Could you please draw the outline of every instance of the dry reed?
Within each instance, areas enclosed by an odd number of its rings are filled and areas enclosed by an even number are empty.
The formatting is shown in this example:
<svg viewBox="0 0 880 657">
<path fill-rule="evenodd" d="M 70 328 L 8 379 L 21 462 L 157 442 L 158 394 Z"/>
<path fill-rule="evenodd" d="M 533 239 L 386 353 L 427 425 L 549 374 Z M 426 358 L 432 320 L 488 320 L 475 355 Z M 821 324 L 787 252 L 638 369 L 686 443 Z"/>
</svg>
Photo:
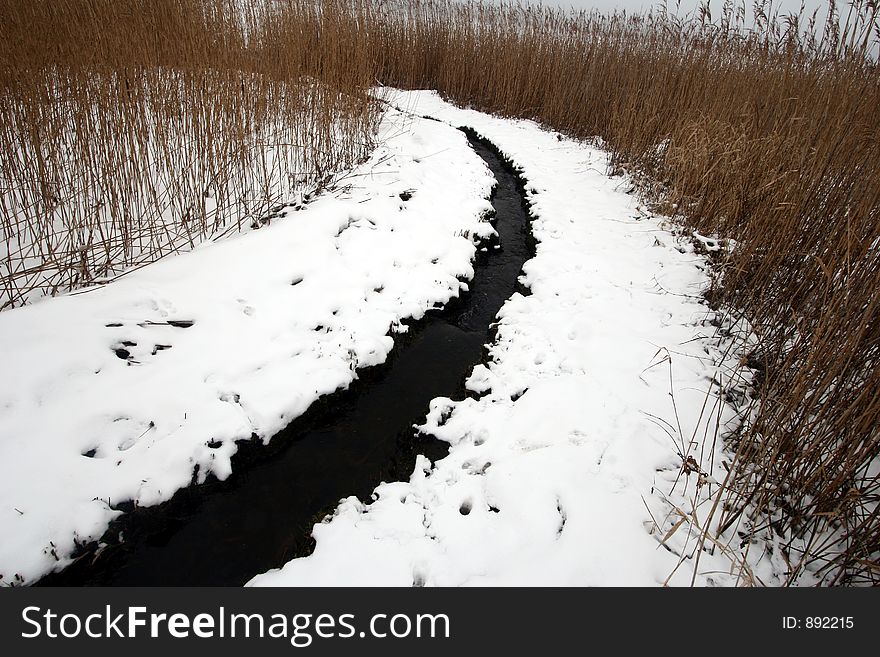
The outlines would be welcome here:
<svg viewBox="0 0 880 657">
<path fill-rule="evenodd" d="M 104 272 L 210 233 L 225 222 L 245 223 L 271 202 L 274 170 L 280 180 L 292 174 L 285 155 L 264 163 L 258 143 L 306 147 L 298 184 L 316 180 L 365 153 L 375 115 L 363 89 L 374 81 L 407 88 L 434 88 L 456 103 L 515 117 L 531 118 L 578 138 L 602 137 L 612 153 L 612 172 L 630 172 L 660 212 L 674 215 L 686 228 L 727 239 L 736 247 L 716 259 L 716 280 L 706 296 L 726 328 L 747 319 L 756 340 L 742 359 L 756 374 L 745 424 L 726 438 L 735 455 L 707 544 L 724 531 L 737 530 L 745 541 L 769 527 L 786 541 L 790 583 L 808 570 L 828 583 L 876 583 L 880 577 L 880 430 L 880 143 L 877 3 L 859 0 L 842 11 L 831 1 L 826 15 L 778 15 L 767 1 L 756 2 L 753 23 L 746 23 L 746 6 L 729 3 L 714 20 L 707 9 L 684 21 L 661 9 L 645 15 L 571 13 L 536 7 L 436 0 L 365 0 L 250 2 L 179 0 L 71 0 L 25 3 L 3 0 L 0 4 L 0 95 L 3 228 L 10 237 L 4 295 L 16 304 L 28 288 L 58 289 L 88 282 Z"/>
<path fill-rule="evenodd" d="M 533 119 L 578 137 L 602 136 L 613 154 L 613 171 L 633 173 L 660 211 L 675 215 L 691 229 L 733 240 L 737 247 L 717 261 L 716 281 L 706 296 L 719 313 L 747 318 L 758 341 L 742 359 L 756 371 L 753 407 L 742 410 L 748 421 L 727 439 L 736 455 L 712 532 L 719 535 L 733 527 L 745 541 L 768 527 L 787 540 L 788 582 L 796 582 L 806 568 L 829 583 L 877 582 L 880 571 L 880 464 L 880 294 L 880 75 L 875 58 L 880 31 L 875 2 L 857 2 L 840 13 L 832 2 L 828 16 L 777 15 L 768 2 L 755 4 L 755 25 L 746 24 L 746 6 L 729 4 L 714 22 L 705 7 L 695 19 L 680 20 L 662 10 L 643 16 L 574 14 L 533 7 L 410 1 L 385 12 L 374 32 L 380 36 L 380 79 L 397 86 L 435 88 L 455 102 L 506 115 Z"/>
<path fill-rule="evenodd" d="M 5 249 L 0 255 L 0 307 L 15 307 L 35 297 L 98 282 L 129 267 L 184 249 L 229 227 L 258 226 L 270 216 L 272 208 L 326 182 L 328 176 L 368 154 L 378 113 L 366 90 L 371 80 L 367 59 L 348 47 L 342 60 L 332 46 L 317 49 L 288 30 L 265 33 L 273 18 L 272 5 L 257 3 L 246 5 L 228 0 L 75 0 L 1 1 L 0 8 L 0 210 Z M 286 25 L 318 24 L 313 3 L 287 3 Z"/>
</svg>

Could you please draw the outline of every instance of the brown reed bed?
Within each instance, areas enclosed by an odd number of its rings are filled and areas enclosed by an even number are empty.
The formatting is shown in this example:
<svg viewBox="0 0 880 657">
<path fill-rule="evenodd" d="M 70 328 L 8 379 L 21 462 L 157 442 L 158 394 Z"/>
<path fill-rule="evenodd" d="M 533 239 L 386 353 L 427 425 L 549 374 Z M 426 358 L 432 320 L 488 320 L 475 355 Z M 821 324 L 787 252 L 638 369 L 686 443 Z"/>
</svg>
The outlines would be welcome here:
<svg viewBox="0 0 880 657">
<path fill-rule="evenodd" d="M 758 0 L 749 23 L 745 4 L 728 3 L 721 15 L 677 19 L 661 9 L 646 15 L 612 15 L 446 0 L 248 0 L 44 0 L 28 3 L 0 0 L 0 175 L 3 229 L 8 237 L 4 281 L 6 305 L 18 305 L 32 288 L 51 294 L 197 241 L 223 227 L 245 225 L 275 201 L 278 180 L 292 189 L 315 183 L 366 153 L 377 114 L 365 91 L 373 83 L 438 90 L 453 102 L 513 117 L 530 118 L 581 139 L 601 136 L 612 154 L 612 171 L 634 175 L 647 199 L 686 228 L 727 240 L 736 247 L 715 256 L 715 281 L 706 294 L 725 331 L 747 319 L 752 336 L 741 362 L 753 373 L 752 404 L 743 410 L 744 424 L 725 437 L 735 454 L 705 532 L 737 532 L 745 543 L 767 530 L 782 538 L 792 584 L 807 570 L 832 584 L 877 583 L 880 576 L 880 429 L 880 102 L 877 3 L 865 0 L 813 16 L 775 14 L 771 3 Z"/>
<path fill-rule="evenodd" d="M 706 295 L 717 312 L 748 320 L 756 340 L 742 359 L 757 372 L 746 423 L 727 439 L 736 454 L 710 531 L 719 535 L 734 528 L 745 542 L 768 528 L 787 541 L 788 581 L 794 583 L 807 568 L 829 583 L 877 582 L 880 575 L 880 462 L 880 149 L 880 75 L 875 58 L 880 33 L 875 2 L 859 2 L 840 11 L 832 4 L 828 15 L 781 16 L 766 2 L 756 3 L 754 25 L 746 22 L 746 6 L 730 4 L 714 22 L 706 9 L 690 20 L 680 20 L 661 10 L 645 16 L 576 14 L 516 5 L 461 4 L 427 0 L 406 2 L 381 14 L 378 26 L 381 80 L 394 86 L 435 88 L 455 102 L 510 116 L 534 119 L 578 137 L 602 136 L 613 154 L 613 170 L 634 174 L 655 206 L 698 232 L 732 240 L 737 247 L 717 260 L 715 283 Z"/>
<path fill-rule="evenodd" d="M 340 60 L 331 46 L 320 50 L 286 32 L 265 33 L 272 17 L 269 4 L 254 3 L 242 14 L 242 4 L 224 0 L 43 0 L 26 3 L 4 0 L 0 5 L 0 205 L 5 248 L 0 254 L 0 307 L 14 307 L 36 297 L 91 284 L 133 266 L 185 249 L 230 227 L 259 226 L 272 207 L 321 186 L 333 172 L 349 166 L 368 153 L 378 113 L 366 90 L 371 81 L 366 58 Z M 316 25 L 316 9 L 310 2 L 287 5 L 287 24 Z"/>
</svg>

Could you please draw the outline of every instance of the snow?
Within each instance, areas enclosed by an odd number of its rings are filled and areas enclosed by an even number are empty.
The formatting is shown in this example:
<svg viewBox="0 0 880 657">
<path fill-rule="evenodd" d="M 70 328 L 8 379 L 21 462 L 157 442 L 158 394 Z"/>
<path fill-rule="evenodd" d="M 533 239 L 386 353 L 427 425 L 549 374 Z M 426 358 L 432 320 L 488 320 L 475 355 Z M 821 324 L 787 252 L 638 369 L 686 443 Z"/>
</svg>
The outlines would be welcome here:
<svg viewBox="0 0 880 657">
<path fill-rule="evenodd" d="M 122 501 L 154 505 L 207 474 L 228 477 L 236 441 L 255 435 L 266 441 L 319 397 L 351 383 L 360 367 L 384 362 L 403 318 L 415 317 L 467 289 L 476 239 L 493 233 L 485 217 L 492 176 L 455 126 L 468 125 L 490 140 L 523 172 L 538 254 L 524 265 L 522 280 L 531 293 L 514 295 L 503 305 L 488 362 L 473 368 L 466 400 L 433 399 L 420 429 L 450 443 L 449 456 L 433 464 L 421 456 L 409 481 L 381 484 L 368 505 L 351 496 L 314 530 L 315 553 L 253 578 L 251 585 L 724 585 L 775 581 L 785 569 L 778 551 L 740 549 L 735 527 L 719 538 L 699 538 L 725 476 L 723 441 L 713 437 L 735 428 L 748 404 L 748 379 L 729 344 L 706 325 L 715 318 L 700 296 L 709 281 L 705 254 L 710 238 L 676 235 L 666 218 L 653 216 L 631 193 L 631 180 L 607 176 L 607 152 L 566 138 L 531 122 L 510 120 L 451 106 L 433 92 L 380 91 L 391 104 L 381 124 L 380 146 L 367 162 L 337 179 L 335 189 L 269 226 L 132 271 L 111 283 L 0 314 L 0 340 L 5 350 L 0 390 L 0 455 L 6 471 L 0 485 L 0 582 L 27 583 L 69 563 L 78 543 L 99 539 Z"/>
<path fill-rule="evenodd" d="M 742 550 L 733 530 L 718 539 L 699 537 L 725 476 L 723 440 L 713 438 L 735 428 L 748 401 L 748 374 L 739 367 L 733 350 L 706 325 L 714 317 L 700 295 L 709 282 L 705 258 L 696 252 L 689 237 L 675 235 L 665 218 L 652 216 L 627 190 L 633 190 L 628 179 L 606 177 L 608 153 L 523 121 L 509 120 L 454 107 L 432 92 L 382 91 L 390 103 L 413 115 L 427 115 L 455 126 L 467 125 L 494 143 L 524 174 L 538 255 L 524 265 L 523 280 L 532 294 L 516 294 L 502 307 L 489 363 L 475 367 L 467 385 L 474 394 L 464 400 L 434 399 L 422 429 L 450 443 L 449 456 L 433 464 L 421 456 L 410 481 L 380 484 L 369 505 L 351 497 L 342 501 L 333 515 L 314 527 L 315 552 L 252 579 L 252 586 L 397 585 L 730 585 L 774 581 L 785 569 L 778 553 Z"/>
<path fill-rule="evenodd" d="M 485 218 L 493 177 L 460 132 L 443 124 L 388 111 L 381 125 L 377 149 L 367 162 L 335 180 L 335 189 L 271 225 L 243 235 L 197 246 L 193 251 L 132 271 L 111 283 L 0 313 L 0 344 L 4 345 L 0 398 L 0 460 L 5 466 L 0 485 L 0 583 L 28 583 L 69 563 L 77 545 L 98 539 L 118 512 L 113 507 L 125 500 L 149 506 L 170 498 L 175 491 L 211 473 L 221 479 L 229 476 L 236 441 L 255 435 L 266 441 L 320 396 L 345 387 L 357 376 L 354 368 L 383 363 L 393 345 L 391 334 L 405 317 L 421 317 L 428 308 L 457 296 L 473 272 L 474 241 L 495 232 Z"/>
</svg>

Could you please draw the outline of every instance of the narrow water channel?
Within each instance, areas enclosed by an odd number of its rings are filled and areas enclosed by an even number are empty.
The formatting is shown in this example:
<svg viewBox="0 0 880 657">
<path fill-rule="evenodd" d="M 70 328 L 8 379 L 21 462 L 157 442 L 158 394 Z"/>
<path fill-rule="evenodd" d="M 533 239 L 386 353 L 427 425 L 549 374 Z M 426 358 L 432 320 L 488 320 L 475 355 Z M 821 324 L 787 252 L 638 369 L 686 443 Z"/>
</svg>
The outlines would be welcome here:
<svg viewBox="0 0 880 657">
<path fill-rule="evenodd" d="M 418 453 L 436 461 L 446 454 L 446 444 L 429 436 L 416 436 L 412 425 L 423 422 L 431 400 L 439 396 L 464 398 L 464 380 L 485 355 L 484 346 L 490 339 L 490 327 L 503 302 L 516 291 L 522 266 L 534 253 L 528 215 L 519 179 L 491 147 L 466 130 L 471 145 L 486 162 L 498 181 L 492 198 L 500 247 L 479 251 L 468 293 L 410 326 L 410 332 L 395 337 L 395 346 L 386 364 L 359 372 L 359 379 L 349 389 L 318 400 L 309 411 L 271 439 L 271 444 L 242 442 L 233 460 L 233 473 L 224 483 L 214 480 L 179 491 L 170 501 L 154 507 L 131 509 L 110 526 L 102 541 L 109 545 L 96 555 L 93 547 L 66 570 L 46 576 L 37 585 L 241 585 L 255 575 L 312 551 L 311 527 L 334 508 L 340 499 L 354 494 L 366 502 L 379 482 L 408 479 Z"/>
</svg>

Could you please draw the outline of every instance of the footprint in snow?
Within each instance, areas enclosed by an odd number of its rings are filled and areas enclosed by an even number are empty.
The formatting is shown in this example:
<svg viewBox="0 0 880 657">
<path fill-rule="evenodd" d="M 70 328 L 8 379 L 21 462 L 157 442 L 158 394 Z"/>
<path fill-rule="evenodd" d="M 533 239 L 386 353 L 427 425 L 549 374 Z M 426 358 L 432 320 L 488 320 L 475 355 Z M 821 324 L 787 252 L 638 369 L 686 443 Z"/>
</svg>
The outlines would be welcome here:
<svg viewBox="0 0 880 657">
<path fill-rule="evenodd" d="M 253 316 L 255 313 L 255 308 L 252 306 L 247 304 L 246 300 L 240 298 L 236 300 L 240 307 L 243 313 L 247 316 Z"/>
</svg>

